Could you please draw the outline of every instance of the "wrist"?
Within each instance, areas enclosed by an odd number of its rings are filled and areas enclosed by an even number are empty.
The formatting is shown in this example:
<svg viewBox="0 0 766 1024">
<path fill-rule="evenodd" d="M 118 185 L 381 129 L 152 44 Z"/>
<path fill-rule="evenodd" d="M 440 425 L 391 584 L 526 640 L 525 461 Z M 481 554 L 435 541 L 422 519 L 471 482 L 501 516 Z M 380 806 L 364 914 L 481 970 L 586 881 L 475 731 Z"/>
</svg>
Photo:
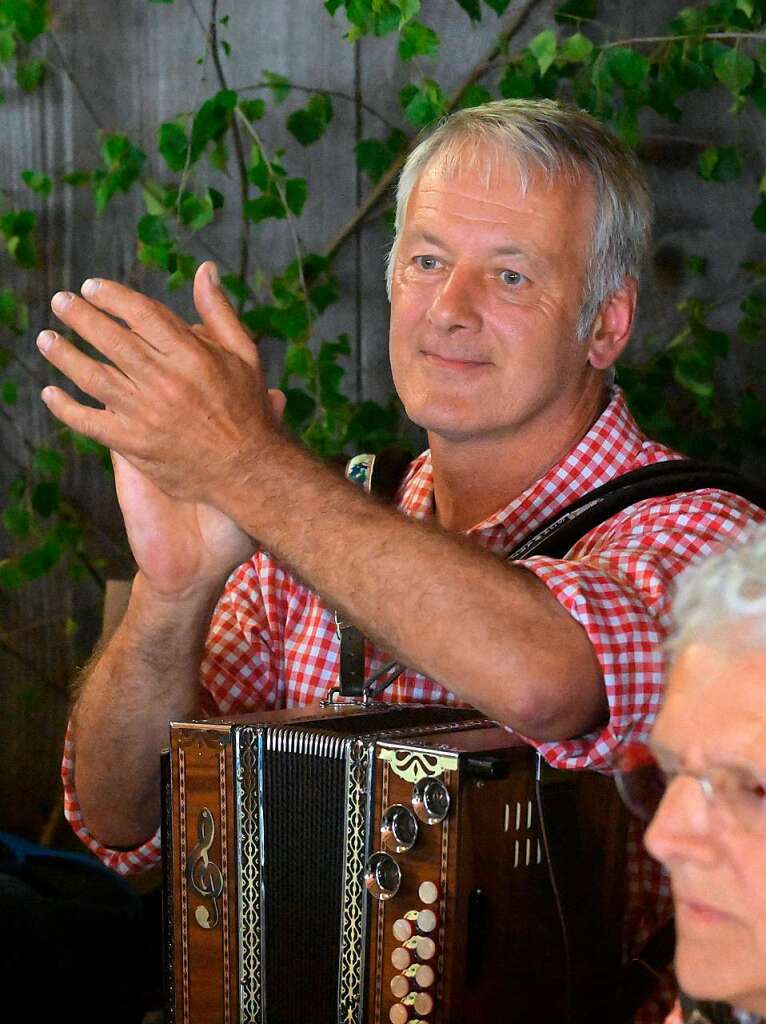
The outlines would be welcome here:
<svg viewBox="0 0 766 1024">
<path fill-rule="evenodd" d="M 131 604 L 148 605 L 156 609 L 188 615 L 197 610 L 212 609 L 225 584 L 227 575 L 222 573 L 220 577 L 199 580 L 187 585 L 173 588 L 159 585 L 146 576 L 143 571 L 138 569 L 131 588 Z"/>
</svg>

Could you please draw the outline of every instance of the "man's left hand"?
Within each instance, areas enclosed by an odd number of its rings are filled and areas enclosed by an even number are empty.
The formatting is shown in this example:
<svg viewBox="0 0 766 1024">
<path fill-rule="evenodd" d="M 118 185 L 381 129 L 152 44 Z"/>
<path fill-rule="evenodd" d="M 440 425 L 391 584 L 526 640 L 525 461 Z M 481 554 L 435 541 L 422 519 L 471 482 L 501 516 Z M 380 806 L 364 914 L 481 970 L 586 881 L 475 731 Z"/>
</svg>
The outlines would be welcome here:
<svg viewBox="0 0 766 1024">
<path fill-rule="evenodd" d="M 110 280 L 86 280 L 80 297 L 64 291 L 55 295 L 51 306 L 58 317 L 108 359 L 107 363 L 87 356 L 60 335 L 47 330 L 38 337 L 38 346 L 46 358 L 84 392 L 104 405 L 103 409 L 85 406 L 57 387 L 47 387 L 41 395 L 52 413 L 67 425 L 122 455 L 170 496 L 215 504 L 215 495 L 227 481 L 255 476 L 255 463 L 273 441 L 282 440 L 277 422 L 285 401 L 280 392 L 266 390 L 256 346 L 240 323 L 218 283 L 214 265 L 206 262 L 198 269 L 194 283 L 194 302 L 203 322 L 201 328 L 193 328 L 161 304 Z"/>
</svg>

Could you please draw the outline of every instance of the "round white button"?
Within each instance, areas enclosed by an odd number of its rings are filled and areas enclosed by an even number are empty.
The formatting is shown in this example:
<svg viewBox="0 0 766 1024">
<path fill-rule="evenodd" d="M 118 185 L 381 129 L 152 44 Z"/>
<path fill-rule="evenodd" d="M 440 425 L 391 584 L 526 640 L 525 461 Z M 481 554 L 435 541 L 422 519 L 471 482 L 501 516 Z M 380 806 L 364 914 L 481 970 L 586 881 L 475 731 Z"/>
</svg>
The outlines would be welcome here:
<svg viewBox="0 0 766 1024">
<path fill-rule="evenodd" d="M 396 1003 L 391 1008 L 389 1012 L 389 1018 L 392 1024 L 407 1024 L 409 1013 L 407 1008 L 400 1003 Z"/>
<path fill-rule="evenodd" d="M 434 940 L 427 936 L 418 936 L 416 940 L 416 948 L 417 956 L 422 960 L 428 960 L 434 957 L 436 950 L 436 946 Z"/>
<path fill-rule="evenodd" d="M 417 919 L 417 925 L 419 930 L 426 933 L 433 931 L 436 927 L 436 916 L 432 910 L 426 909 L 419 912 Z"/>
<path fill-rule="evenodd" d="M 392 931 L 394 938 L 401 942 L 402 942 L 409 938 L 412 934 L 412 926 L 409 921 L 405 920 L 403 917 L 395 921 L 392 927 Z"/>
<path fill-rule="evenodd" d="M 436 902 L 438 898 L 438 887 L 432 882 L 428 881 L 424 881 L 420 886 L 418 891 L 420 899 L 424 904 L 432 904 Z"/>
<path fill-rule="evenodd" d="M 422 964 L 417 969 L 415 976 L 415 980 L 420 987 L 425 989 L 430 987 L 433 985 L 435 978 L 434 972 L 431 966 L 427 964 Z"/>
<path fill-rule="evenodd" d="M 414 1008 L 417 1013 L 424 1016 L 430 1013 L 433 1008 L 434 1002 L 432 996 L 426 992 L 420 992 L 415 996 L 414 1003 Z"/>
<path fill-rule="evenodd" d="M 410 988 L 409 981 L 401 975 L 398 975 L 393 977 L 390 984 L 391 992 L 397 999 L 401 999 L 408 994 Z"/>
<path fill-rule="evenodd" d="M 391 958 L 391 962 L 395 969 L 402 971 L 406 969 L 411 964 L 411 956 L 408 950 L 401 947 L 397 947 L 392 951 Z"/>
</svg>

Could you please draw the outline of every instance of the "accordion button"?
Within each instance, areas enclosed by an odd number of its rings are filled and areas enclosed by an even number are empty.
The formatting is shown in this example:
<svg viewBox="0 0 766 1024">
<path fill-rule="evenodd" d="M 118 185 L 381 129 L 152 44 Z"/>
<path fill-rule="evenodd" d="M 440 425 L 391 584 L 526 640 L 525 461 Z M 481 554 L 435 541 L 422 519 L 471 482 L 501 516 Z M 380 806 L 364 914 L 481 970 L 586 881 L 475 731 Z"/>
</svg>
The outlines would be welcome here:
<svg viewBox="0 0 766 1024">
<path fill-rule="evenodd" d="M 439 894 L 437 886 L 432 882 L 428 881 L 424 881 L 420 886 L 418 891 L 420 899 L 424 904 L 431 904 L 436 902 Z"/>
<path fill-rule="evenodd" d="M 433 1008 L 434 1002 L 433 998 L 428 992 L 419 992 L 415 997 L 413 1006 L 418 1015 L 425 1016 L 429 1014 Z"/>
<path fill-rule="evenodd" d="M 409 967 L 411 960 L 411 956 L 408 950 L 401 947 L 397 947 L 392 951 L 391 958 L 391 962 L 395 969 L 402 971 Z"/>
<path fill-rule="evenodd" d="M 401 871 L 396 861 L 388 854 L 381 852 L 376 852 L 368 860 L 365 868 L 364 879 L 368 891 L 376 898 L 382 901 L 389 899 L 396 894 L 401 883 Z"/>
<path fill-rule="evenodd" d="M 405 920 L 403 917 L 395 921 L 392 927 L 392 931 L 394 938 L 401 942 L 403 942 L 409 938 L 412 934 L 413 929 L 409 921 Z"/>
<path fill-rule="evenodd" d="M 389 1012 L 389 1019 L 392 1024 L 407 1024 L 409 1017 L 409 1011 L 402 1003 L 396 1003 L 391 1008 Z"/>
<path fill-rule="evenodd" d="M 429 909 L 426 909 L 419 912 L 417 918 L 417 925 L 419 930 L 426 933 L 431 932 L 436 928 L 436 916 L 433 911 Z"/>
<path fill-rule="evenodd" d="M 391 992 L 397 999 L 401 999 L 409 993 L 410 987 L 409 981 L 405 977 L 398 975 L 393 977 L 390 984 Z"/>
<path fill-rule="evenodd" d="M 431 966 L 427 964 L 421 964 L 418 968 L 415 974 L 415 981 L 421 988 L 426 989 L 433 985 L 435 978 L 434 972 Z"/>
<path fill-rule="evenodd" d="M 414 846 L 418 836 L 418 821 L 411 809 L 401 804 L 394 804 L 385 811 L 381 823 L 382 842 L 390 850 L 396 853 L 406 852 Z"/>
<path fill-rule="evenodd" d="M 433 939 L 427 936 L 418 936 L 416 942 L 416 948 L 417 956 L 422 960 L 428 960 L 434 957 L 436 950 L 436 945 Z"/>
</svg>

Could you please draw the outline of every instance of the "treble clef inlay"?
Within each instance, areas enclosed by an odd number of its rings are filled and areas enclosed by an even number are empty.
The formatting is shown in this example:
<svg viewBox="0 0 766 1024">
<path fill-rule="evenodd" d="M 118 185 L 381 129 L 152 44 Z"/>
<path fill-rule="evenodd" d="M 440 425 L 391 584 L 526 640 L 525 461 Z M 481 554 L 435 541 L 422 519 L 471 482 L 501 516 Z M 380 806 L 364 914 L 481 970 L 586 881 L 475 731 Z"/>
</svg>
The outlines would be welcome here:
<svg viewBox="0 0 766 1024">
<path fill-rule="evenodd" d="M 210 858 L 208 852 L 212 846 L 215 834 L 214 818 L 209 809 L 203 807 L 199 813 L 197 825 L 198 842 L 191 851 L 187 860 L 186 874 L 191 888 L 203 899 L 210 901 L 210 907 L 201 905 L 196 908 L 194 917 L 201 928 L 210 929 L 217 927 L 219 920 L 218 900 L 223 892 L 223 880 L 220 868 Z"/>
</svg>

